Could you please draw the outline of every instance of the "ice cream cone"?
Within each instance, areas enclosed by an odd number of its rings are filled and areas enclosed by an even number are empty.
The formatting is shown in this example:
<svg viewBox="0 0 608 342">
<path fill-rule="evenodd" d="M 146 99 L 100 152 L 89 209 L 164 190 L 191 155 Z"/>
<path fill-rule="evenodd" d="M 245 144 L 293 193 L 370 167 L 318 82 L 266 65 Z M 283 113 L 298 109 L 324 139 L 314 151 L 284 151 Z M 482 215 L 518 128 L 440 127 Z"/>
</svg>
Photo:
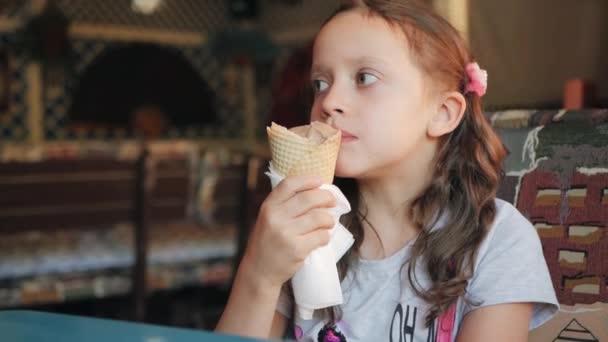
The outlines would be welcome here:
<svg viewBox="0 0 608 342">
<path fill-rule="evenodd" d="M 309 125 L 295 127 L 289 130 L 282 126 L 272 123 L 271 127 L 267 127 L 267 131 L 270 145 L 273 169 L 284 177 L 298 175 L 313 175 L 320 176 L 325 184 L 331 184 L 334 178 L 335 168 L 341 140 L 341 132 L 328 125 L 318 122 L 314 122 Z"/>
</svg>

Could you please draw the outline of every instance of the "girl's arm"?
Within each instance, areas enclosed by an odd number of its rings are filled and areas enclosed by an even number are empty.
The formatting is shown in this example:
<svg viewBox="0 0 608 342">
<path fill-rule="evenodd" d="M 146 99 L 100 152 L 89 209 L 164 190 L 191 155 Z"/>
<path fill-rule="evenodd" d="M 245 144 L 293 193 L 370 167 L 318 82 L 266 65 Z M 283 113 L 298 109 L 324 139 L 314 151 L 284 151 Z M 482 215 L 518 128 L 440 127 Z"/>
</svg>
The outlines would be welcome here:
<svg viewBox="0 0 608 342">
<path fill-rule="evenodd" d="M 501 304 L 484 307 L 469 312 L 462 321 L 456 341 L 459 342 L 483 342 L 487 341 L 500 342 L 524 342 L 528 341 L 529 326 L 532 313 L 532 303 L 515 303 L 513 304 Z"/>
<path fill-rule="evenodd" d="M 287 326 L 288 321 L 286 317 L 282 314 L 277 311 L 275 311 L 275 315 L 274 315 L 271 329 L 270 338 L 276 339 L 280 339 L 285 337 Z"/>
<path fill-rule="evenodd" d="M 275 287 L 260 283 L 258 279 L 255 275 L 251 274 L 245 262 L 240 267 L 235 279 L 229 299 L 222 316 L 217 326 L 215 331 L 220 333 L 233 334 L 257 338 L 281 338 L 285 329 L 286 323 L 285 319 L 280 323 L 278 316 L 283 316 L 275 312 L 280 291 L 280 287 Z"/>
<path fill-rule="evenodd" d="M 285 319 L 278 316 L 276 310 L 282 285 L 294 275 L 311 251 L 328 243 L 330 239 L 329 231 L 335 223 L 333 218 L 326 209 L 335 206 L 335 199 L 329 191 L 317 189 L 321 184 L 321 180 L 315 177 L 293 176 L 285 179 L 271 192 L 262 205 L 235 278 L 228 302 L 216 328 L 216 332 L 261 338 L 282 337 L 286 324 Z"/>
</svg>

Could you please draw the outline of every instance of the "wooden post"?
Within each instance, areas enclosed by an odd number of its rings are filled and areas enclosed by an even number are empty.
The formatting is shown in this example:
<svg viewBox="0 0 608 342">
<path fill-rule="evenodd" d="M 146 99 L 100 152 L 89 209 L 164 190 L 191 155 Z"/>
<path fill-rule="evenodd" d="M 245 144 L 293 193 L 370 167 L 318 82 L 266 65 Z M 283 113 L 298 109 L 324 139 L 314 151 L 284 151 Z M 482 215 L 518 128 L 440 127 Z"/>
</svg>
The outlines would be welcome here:
<svg viewBox="0 0 608 342">
<path fill-rule="evenodd" d="M 137 162 L 136 189 L 134 217 L 134 244 L 135 260 L 132 277 L 133 313 L 133 319 L 142 323 L 146 319 L 147 275 L 147 255 L 150 197 L 153 186 L 154 176 L 154 165 L 150 162 L 149 151 L 146 144 L 144 143 Z"/>
<path fill-rule="evenodd" d="M 449 21 L 457 30 L 461 32 L 462 35 L 468 42 L 469 38 L 469 0 L 433 0 L 433 5 L 437 12 Z"/>
<path fill-rule="evenodd" d="M 255 186 L 257 181 L 257 171 L 259 168 L 256 158 L 249 152 L 247 152 L 246 159 L 240 169 L 240 177 L 239 182 L 241 191 L 239 195 L 239 213 L 237 230 L 237 252 L 235 257 L 234 270 L 235 272 L 231 275 L 234 277 L 243 256 L 247 243 L 251 227 L 250 226 L 250 219 L 252 206 L 250 202 L 252 198 L 251 194 L 255 191 Z M 254 176 L 256 179 L 252 179 Z"/>
<path fill-rule="evenodd" d="M 254 63 L 253 61 L 246 61 L 241 65 L 242 89 L 244 124 L 244 139 L 246 146 L 250 147 L 255 145 L 256 137 L 257 106 L 256 89 L 255 82 L 256 75 Z"/>
<path fill-rule="evenodd" d="M 43 126 L 44 103 L 42 87 L 42 68 L 41 63 L 33 62 L 26 65 L 27 93 L 27 101 L 28 109 L 26 118 L 27 126 L 29 133 L 29 143 L 36 144 L 43 142 L 44 137 Z"/>
</svg>

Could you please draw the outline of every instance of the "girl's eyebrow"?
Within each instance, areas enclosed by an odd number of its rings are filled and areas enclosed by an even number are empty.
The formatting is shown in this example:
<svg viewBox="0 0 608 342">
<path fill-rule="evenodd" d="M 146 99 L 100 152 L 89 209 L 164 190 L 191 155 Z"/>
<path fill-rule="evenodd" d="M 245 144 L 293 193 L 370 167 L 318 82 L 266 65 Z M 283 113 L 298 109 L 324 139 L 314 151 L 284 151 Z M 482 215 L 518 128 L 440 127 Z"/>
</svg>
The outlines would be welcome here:
<svg viewBox="0 0 608 342">
<path fill-rule="evenodd" d="M 374 66 L 379 65 L 388 65 L 389 63 L 388 61 L 381 58 L 370 56 L 360 56 L 362 57 L 350 58 L 346 58 L 346 64 L 354 66 L 370 65 Z M 311 74 L 317 74 L 330 73 L 331 69 L 325 65 L 319 64 L 314 64 L 311 68 Z"/>
<path fill-rule="evenodd" d="M 311 68 L 311 69 L 310 73 L 314 75 L 315 74 L 323 74 L 331 72 L 329 71 L 331 70 L 323 65 L 318 64 L 314 64 Z"/>
<path fill-rule="evenodd" d="M 387 60 L 378 57 L 370 56 L 363 56 L 356 58 L 348 59 L 348 63 L 355 65 L 370 65 L 368 64 L 376 65 L 381 64 L 379 65 L 389 64 Z"/>
</svg>

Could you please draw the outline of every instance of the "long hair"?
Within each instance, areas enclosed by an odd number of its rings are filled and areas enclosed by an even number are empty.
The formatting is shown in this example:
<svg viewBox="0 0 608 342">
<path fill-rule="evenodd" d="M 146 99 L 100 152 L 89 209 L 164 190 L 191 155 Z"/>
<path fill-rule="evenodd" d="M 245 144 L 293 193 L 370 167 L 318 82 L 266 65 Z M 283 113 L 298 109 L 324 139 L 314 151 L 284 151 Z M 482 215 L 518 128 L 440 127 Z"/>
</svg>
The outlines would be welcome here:
<svg viewBox="0 0 608 342">
<path fill-rule="evenodd" d="M 480 96 L 475 93 L 465 91 L 469 80 L 466 67 L 473 59 L 465 42 L 454 27 L 419 0 L 362 0 L 349 2 L 338 10 L 328 21 L 340 13 L 356 8 L 365 8 L 369 15 L 376 16 L 404 31 L 415 64 L 444 91 L 459 91 L 465 96 L 467 107 L 461 122 L 455 130 L 441 138 L 430 185 L 411 203 L 409 215 L 420 232 L 413 245 L 410 259 L 407 263 L 408 279 L 415 292 L 431 306 L 425 321 L 427 327 L 460 298 L 465 298 L 466 287 L 474 272 L 474 262 L 478 249 L 495 217 L 496 211 L 494 198 L 503 173 L 502 163 L 507 151 L 483 114 Z M 355 238 L 355 245 L 338 263 L 339 275 L 343 279 L 352 263 L 357 260 L 358 252 L 364 237 L 363 222 L 371 225 L 366 218 L 356 181 L 352 179 L 336 179 L 336 183 L 351 202 L 352 211 L 342 219 Z M 417 263 L 420 259 L 431 281 L 430 287 L 422 288 L 416 279 Z M 325 311 L 327 319 L 334 322 L 341 315 L 339 306 Z M 437 225 L 439 216 L 443 218 L 442 229 L 432 229 Z"/>
</svg>

